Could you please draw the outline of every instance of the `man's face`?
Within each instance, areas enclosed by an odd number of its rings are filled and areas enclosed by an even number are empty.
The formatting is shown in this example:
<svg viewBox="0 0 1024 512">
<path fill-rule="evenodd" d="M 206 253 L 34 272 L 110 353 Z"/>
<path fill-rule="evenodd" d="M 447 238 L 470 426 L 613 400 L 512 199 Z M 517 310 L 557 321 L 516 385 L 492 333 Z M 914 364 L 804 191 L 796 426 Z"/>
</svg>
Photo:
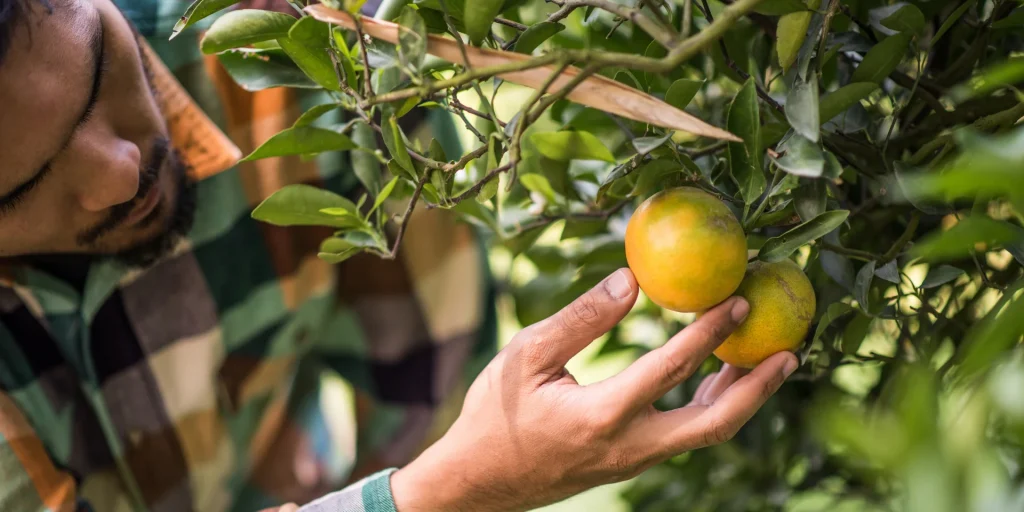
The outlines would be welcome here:
<svg viewBox="0 0 1024 512">
<path fill-rule="evenodd" d="M 110 0 L 51 0 L 52 10 L 37 0 L 28 0 L 26 13 L 16 22 L 9 50 L 0 64 L 0 258 L 49 254 L 90 254 L 117 255 L 131 263 L 146 264 L 170 246 L 174 237 L 186 231 L 191 222 L 192 188 L 185 177 L 184 167 L 168 142 L 167 128 L 150 87 L 135 32 Z"/>
</svg>

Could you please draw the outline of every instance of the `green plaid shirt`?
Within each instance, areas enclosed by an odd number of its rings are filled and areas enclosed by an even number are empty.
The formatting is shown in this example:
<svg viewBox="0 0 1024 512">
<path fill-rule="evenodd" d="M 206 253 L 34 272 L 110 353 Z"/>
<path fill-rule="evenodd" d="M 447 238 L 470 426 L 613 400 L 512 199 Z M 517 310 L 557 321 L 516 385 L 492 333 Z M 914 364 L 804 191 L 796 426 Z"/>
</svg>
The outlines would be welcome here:
<svg viewBox="0 0 1024 512">
<path fill-rule="evenodd" d="M 8 264 L 0 272 L 0 508 L 4 512 L 67 511 L 250 511 L 291 502 L 308 503 L 303 511 L 394 511 L 388 481 L 392 469 L 406 463 L 443 431 L 457 413 L 462 391 L 494 352 L 493 296 L 484 251 L 471 229 L 443 211 L 416 211 L 397 261 L 362 255 L 334 267 L 315 258 L 319 242 L 332 231 L 315 227 L 283 228 L 256 222 L 248 216 L 254 206 L 283 184 L 308 183 L 356 198 L 361 193 L 342 153 L 312 159 L 282 158 L 239 164 L 200 181 L 196 222 L 188 238 L 171 254 L 146 271 L 130 271 L 109 260 L 97 260 L 82 268 L 80 283 L 61 272 Z M 318 92 L 275 89 L 249 93 L 233 84 L 216 60 L 197 51 L 202 24 L 170 42 L 167 35 L 189 2 L 169 0 L 120 0 L 119 5 L 198 107 L 246 154 L 324 98 Z M 206 149 L 190 121 L 169 117 L 175 145 L 197 163 Z M 446 116 L 423 120 L 419 128 L 450 145 L 457 139 Z M 335 412 L 346 403 L 354 403 L 357 425 L 345 427 Z"/>
</svg>

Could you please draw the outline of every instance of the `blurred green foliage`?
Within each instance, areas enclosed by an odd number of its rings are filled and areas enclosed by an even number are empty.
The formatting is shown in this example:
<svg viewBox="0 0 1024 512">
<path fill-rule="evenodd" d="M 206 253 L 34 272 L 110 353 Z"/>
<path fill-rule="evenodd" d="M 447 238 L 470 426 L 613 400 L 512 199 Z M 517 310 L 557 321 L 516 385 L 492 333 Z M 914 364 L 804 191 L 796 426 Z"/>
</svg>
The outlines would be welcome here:
<svg viewBox="0 0 1024 512">
<path fill-rule="evenodd" d="M 340 229 L 324 246 L 322 258 L 338 262 L 362 250 L 393 258 L 404 221 L 417 201 L 453 210 L 477 226 L 508 264 L 497 273 L 519 325 L 528 325 L 556 311 L 625 262 L 623 232 L 633 207 L 668 186 L 696 186 L 719 196 L 744 224 L 751 249 L 767 261 L 792 258 L 802 266 L 817 290 L 817 315 L 801 354 L 802 368 L 730 443 L 681 455 L 641 475 L 623 494 L 636 511 L 880 510 L 941 511 L 1024 511 L 1024 350 L 1024 124 L 1024 4 L 1015 0 L 936 0 L 915 2 L 812 0 L 714 1 L 700 0 L 417 0 L 388 3 L 387 13 L 402 26 L 396 46 L 307 18 L 293 24 L 259 12 L 221 17 L 204 43 L 244 87 L 323 87 L 326 103 L 249 158 L 348 150 L 369 197 L 358 203 L 308 190 L 283 190 L 254 213 L 263 220 L 281 224 L 316 223 Z M 465 80 L 467 69 L 426 56 L 428 35 L 464 31 L 467 44 L 512 51 L 586 68 L 588 56 L 616 52 L 636 58 L 592 70 L 742 137 L 745 141 L 726 143 L 612 115 L 562 99 L 565 87 L 541 96 L 478 71 L 478 80 Z M 663 311 L 642 297 L 625 321 L 600 341 L 593 358 L 637 356 L 662 343 L 693 317 Z M 438 142 L 404 133 L 403 116 L 422 111 L 448 112 L 467 136 L 463 155 L 446 154 Z M 657 405 L 683 406 L 701 378 L 720 364 L 714 359 Z M 655 66 L 695 40 L 693 56 L 665 69 Z M 200 0 L 189 12 L 205 16 L 226 6 L 223 0 Z M 342 124 L 324 121 L 337 107 L 350 115 Z M 354 12 L 362 2 L 330 2 Z"/>
</svg>

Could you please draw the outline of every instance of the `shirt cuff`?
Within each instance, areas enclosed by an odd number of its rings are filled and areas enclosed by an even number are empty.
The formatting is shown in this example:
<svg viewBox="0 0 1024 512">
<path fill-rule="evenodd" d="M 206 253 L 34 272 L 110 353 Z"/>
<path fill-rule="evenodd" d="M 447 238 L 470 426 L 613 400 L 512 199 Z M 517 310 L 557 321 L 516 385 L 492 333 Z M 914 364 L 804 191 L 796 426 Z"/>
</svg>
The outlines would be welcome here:
<svg viewBox="0 0 1024 512">
<path fill-rule="evenodd" d="M 300 508 L 298 512 L 397 512 L 391 490 L 390 477 L 398 468 L 389 468 L 369 476 L 339 491 L 324 496 Z"/>
</svg>

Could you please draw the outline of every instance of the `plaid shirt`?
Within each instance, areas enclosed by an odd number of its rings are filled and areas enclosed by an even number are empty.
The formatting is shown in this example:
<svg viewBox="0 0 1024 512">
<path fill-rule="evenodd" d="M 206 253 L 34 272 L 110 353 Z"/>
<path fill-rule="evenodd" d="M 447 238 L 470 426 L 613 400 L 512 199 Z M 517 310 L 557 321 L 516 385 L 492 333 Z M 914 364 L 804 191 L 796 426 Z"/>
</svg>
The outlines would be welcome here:
<svg viewBox="0 0 1024 512">
<path fill-rule="evenodd" d="M 457 413 L 462 391 L 494 352 L 493 294 L 483 249 L 470 228 L 443 211 L 416 211 L 396 261 L 361 255 L 335 266 L 316 259 L 318 245 L 331 229 L 274 227 L 250 219 L 251 209 L 272 192 L 289 183 L 315 184 L 355 198 L 361 193 L 344 154 L 321 155 L 314 160 L 279 158 L 239 164 L 223 133 L 245 154 L 294 121 L 304 109 L 327 100 L 318 92 L 277 89 L 247 93 L 233 83 L 214 57 L 203 57 L 197 47 L 203 23 L 170 42 L 167 35 L 189 2 L 172 0 L 121 0 L 120 7 L 149 43 L 143 47 L 171 72 L 156 84 L 175 146 L 200 177 L 196 222 L 188 238 L 167 257 L 146 271 L 131 271 L 105 259 L 94 260 L 81 270 L 81 281 L 34 267 L 6 264 L 0 271 L 0 510 L 7 512 L 51 511 L 251 511 L 291 501 L 308 504 L 303 510 L 394 511 L 388 475 L 438 436 Z M 348 388 L 354 390 L 356 442 L 347 441 L 336 413 Z M 419 128 L 450 144 L 457 140 L 447 117 L 428 118 Z"/>
</svg>

